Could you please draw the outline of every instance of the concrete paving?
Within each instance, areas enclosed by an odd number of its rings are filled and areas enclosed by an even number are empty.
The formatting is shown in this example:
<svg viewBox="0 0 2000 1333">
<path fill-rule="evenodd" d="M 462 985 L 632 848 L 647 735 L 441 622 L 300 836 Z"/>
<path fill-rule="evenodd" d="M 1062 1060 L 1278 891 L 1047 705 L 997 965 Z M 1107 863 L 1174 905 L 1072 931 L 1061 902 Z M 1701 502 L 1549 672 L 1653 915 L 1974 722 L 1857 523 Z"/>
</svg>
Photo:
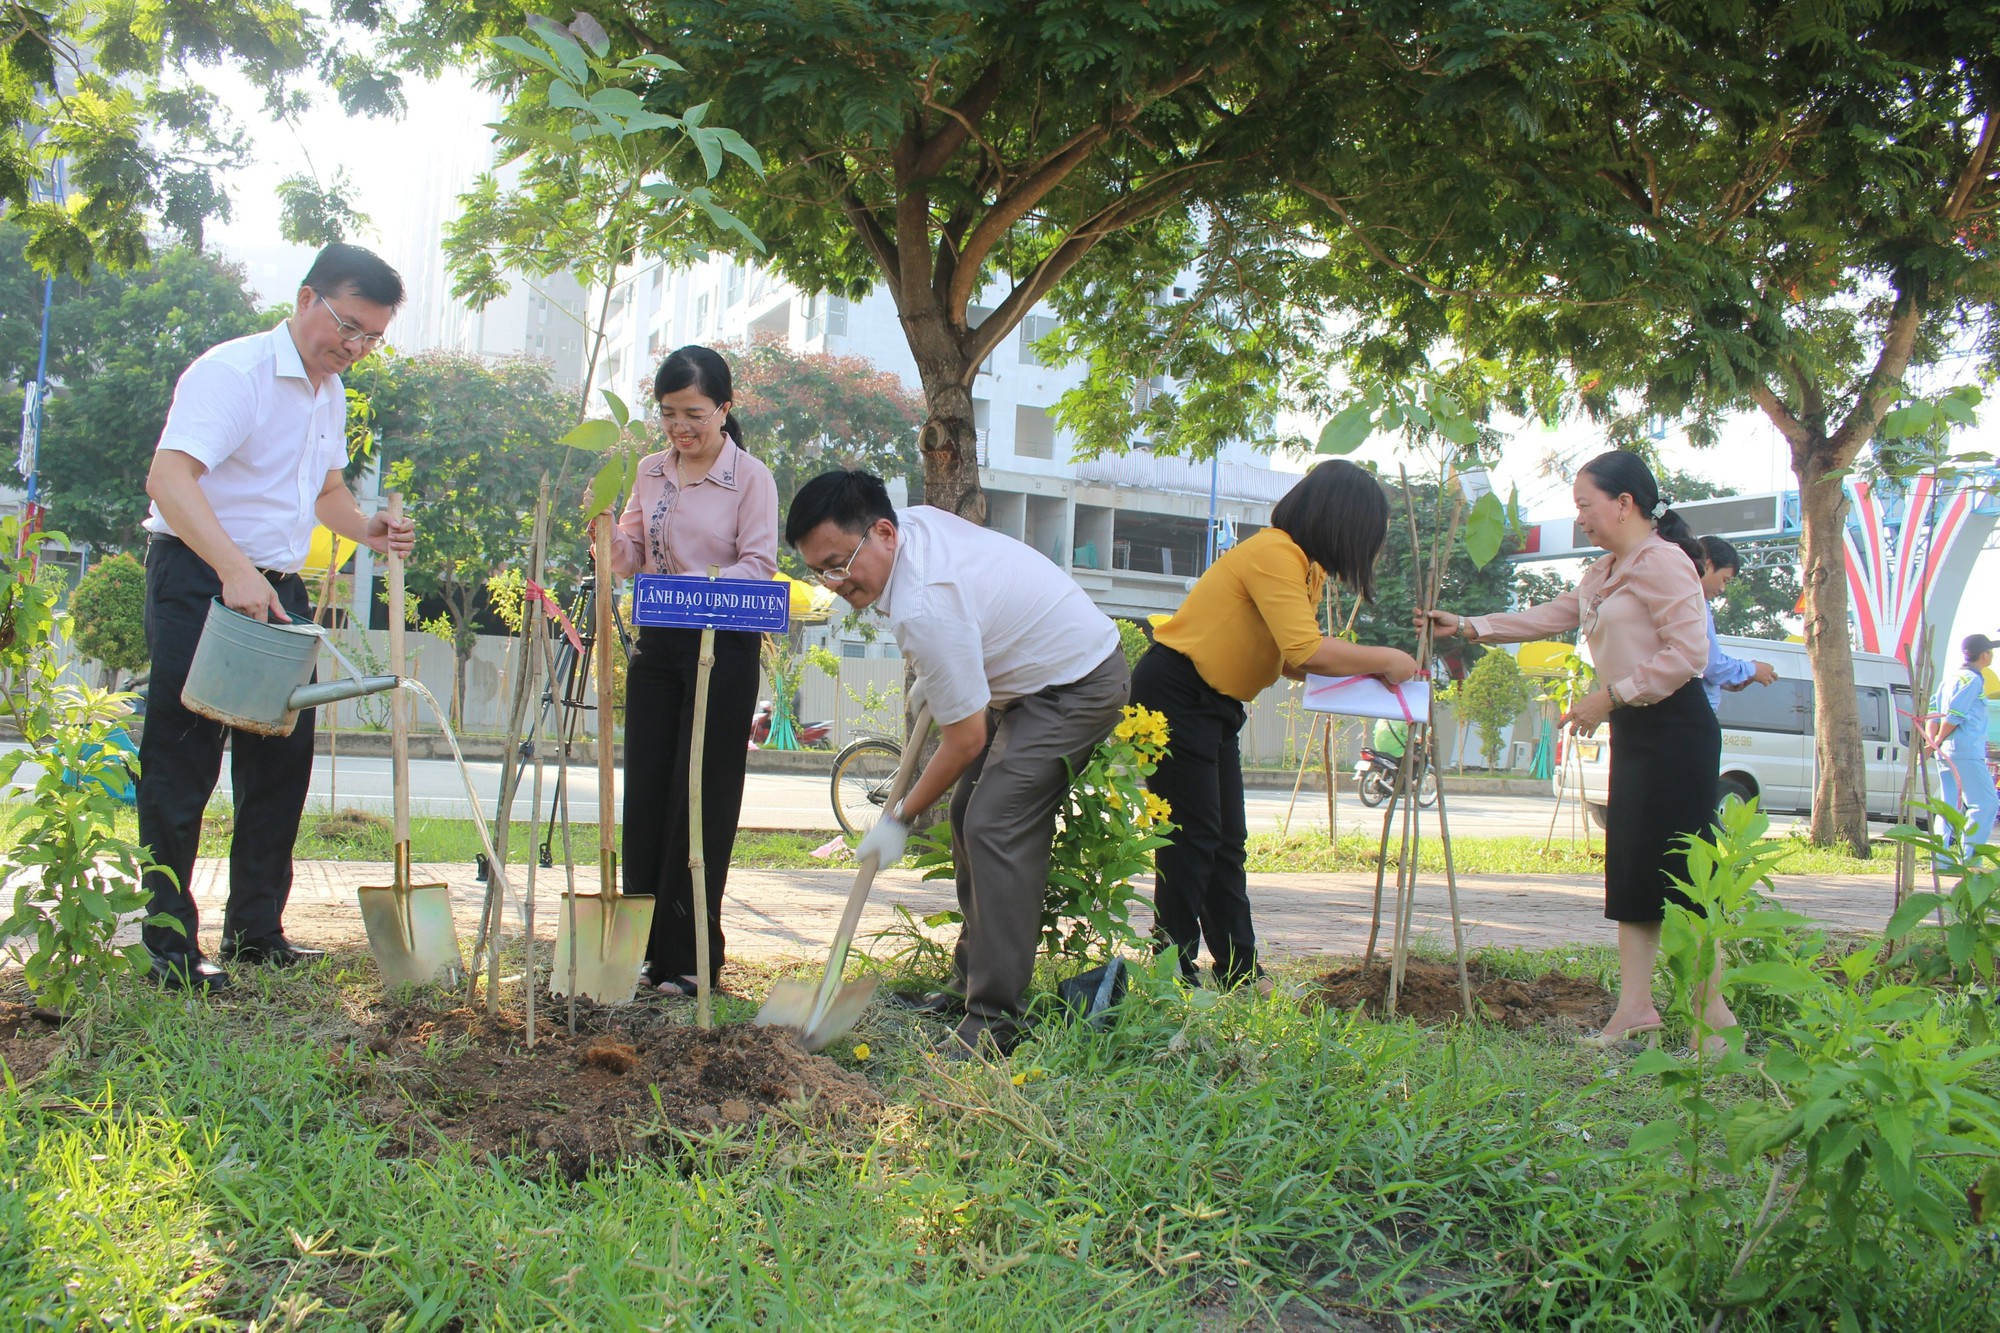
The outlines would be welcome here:
<svg viewBox="0 0 2000 1333">
<path fill-rule="evenodd" d="M 1602 917 L 1602 883 L 1581 877 L 1469 875 L 1459 880 L 1460 914 L 1469 947 L 1551 948 L 1567 944 L 1613 944 L 1616 928 Z M 734 870 L 723 907 L 729 954 L 740 959 L 797 958 L 827 947 L 854 879 L 851 868 L 795 871 Z M 1356 956 L 1366 945 L 1373 894 L 1372 875 L 1296 873 L 1251 875 L 1250 890 L 1265 951 L 1275 956 Z M 354 897 L 357 885 L 390 883 L 388 863 L 300 862 L 286 919 L 288 932 L 297 942 L 324 947 L 353 947 L 366 941 Z M 1816 921 L 1839 931 L 1874 931 L 1890 914 L 1890 876 L 1778 877 L 1779 898 Z M 878 876 L 857 939 L 864 942 L 897 924 L 899 907 L 915 919 L 956 905 L 950 882 L 923 880 L 918 872 L 894 869 Z M 485 891 L 463 864 L 414 866 L 416 882 L 448 882 L 461 929 L 468 942 L 476 928 Z M 1419 881 L 1412 937 L 1448 950 L 1452 939 L 1446 888 L 1440 876 Z M 213 950 L 227 886 L 227 862 L 207 858 L 197 865 L 194 889 L 203 914 L 205 946 Z M 536 937 L 552 939 L 561 899 L 561 872 L 537 872 Z M 519 935 L 521 882 L 507 913 L 507 934 Z M 597 891 L 595 864 L 577 871 L 579 892 Z M 1150 909 L 1133 914 L 1142 930 L 1150 926 Z"/>
</svg>

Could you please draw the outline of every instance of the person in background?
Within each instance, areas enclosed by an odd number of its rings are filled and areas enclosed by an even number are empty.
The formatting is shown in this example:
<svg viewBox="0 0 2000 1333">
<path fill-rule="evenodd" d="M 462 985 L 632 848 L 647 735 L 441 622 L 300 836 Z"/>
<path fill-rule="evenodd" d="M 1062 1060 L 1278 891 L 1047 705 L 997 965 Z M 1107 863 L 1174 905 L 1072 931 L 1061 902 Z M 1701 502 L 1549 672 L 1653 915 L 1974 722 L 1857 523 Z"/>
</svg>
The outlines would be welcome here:
<svg viewBox="0 0 2000 1333">
<path fill-rule="evenodd" d="M 1156 854 L 1156 948 L 1176 947 L 1182 976 L 1195 984 L 1201 943 L 1206 938 L 1217 981 L 1226 988 L 1260 976 L 1245 875 L 1246 817 L 1238 735 L 1247 718 L 1246 704 L 1283 675 L 1374 675 L 1398 685 L 1417 672 L 1416 659 L 1396 648 L 1358 644 L 1322 634 L 1316 610 L 1329 575 L 1372 602 L 1374 565 L 1387 533 L 1388 501 L 1379 482 L 1366 471 L 1342 459 L 1321 463 L 1291 488 L 1273 509 L 1271 524 L 1218 557 L 1163 626 L 1133 672 L 1133 701 L 1167 717 L 1168 746 L 1147 786 L 1170 804 L 1176 829 Z"/>
<path fill-rule="evenodd" d="M 1962 858 L 1989 839 L 2000 804 L 2000 797 L 1986 759 L 1988 716 L 1985 700 L 1985 670 L 1993 663 L 1995 643 L 1990 637 L 1975 633 L 1962 640 L 1962 665 L 1940 684 L 1934 715 L 1927 726 L 1927 747 L 1941 758 L 1940 773 L 1943 803 L 1963 811 L 1968 819 L 1962 840 L 1948 835 L 1946 845 L 1956 845 Z"/>
<path fill-rule="evenodd" d="M 641 461 L 633 491 L 613 533 L 612 567 L 621 579 L 639 573 L 704 576 L 713 564 L 724 578 L 771 580 L 777 567 L 778 498 L 771 470 L 744 450 L 742 430 L 731 412 L 732 374 L 724 357 L 704 346 L 686 346 L 671 353 L 657 370 L 652 389 L 668 446 Z M 646 954 L 646 978 L 658 993 L 677 997 L 697 994 L 696 947 L 689 859 L 688 784 L 701 630 L 675 627 L 640 627 L 627 670 L 622 850 L 625 891 L 658 897 Z M 720 629 L 715 635 L 701 774 L 711 984 L 718 982 L 725 957 L 721 907 L 739 818 L 752 722 L 759 689 L 761 634 Z"/>
<path fill-rule="evenodd" d="M 1578 524 L 1588 539 L 1608 552 L 1587 569 L 1577 587 L 1550 602 L 1518 612 L 1469 617 L 1438 609 L 1416 611 L 1419 626 L 1427 616 L 1435 632 L 1481 642 L 1519 642 L 1580 628 L 1591 648 L 1599 684 L 1562 719 L 1574 732 L 1587 735 L 1608 720 L 1612 745 L 1606 821 L 1606 917 L 1617 922 L 1620 986 L 1614 1014 L 1589 1042 L 1603 1047 L 1663 1026 L 1650 991 L 1667 901 L 1693 906 L 1672 882 L 1687 875 L 1685 837 L 1707 835 L 1714 817 L 1720 761 L 1720 729 L 1700 679 L 1708 648 L 1701 549 L 1663 498 L 1647 465 L 1634 453 L 1612 450 L 1584 465 L 1572 486 Z M 1717 1033 L 1737 1025 L 1720 992 L 1718 966 L 1698 995 L 1711 1053 L 1724 1041 Z"/>
<path fill-rule="evenodd" d="M 901 858 L 908 837 L 907 812 L 925 811 L 950 790 L 950 836 L 963 927 L 954 955 L 953 992 L 941 992 L 923 1005 L 943 1013 L 961 996 L 964 1015 L 946 1052 L 952 1059 L 1011 1049 L 1023 1030 L 1025 997 L 1034 971 L 1058 809 L 1075 773 L 1117 723 L 1128 693 L 1129 673 L 1116 628 L 1068 575 L 1033 547 L 930 506 L 894 510 L 882 480 L 862 471 L 833 471 L 814 478 L 799 490 L 788 513 L 785 536 L 818 578 L 858 611 L 872 607 L 883 616 L 915 671 L 909 710 L 928 705 L 940 732 L 938 748 L 896 808 L 886 809 L 856 850 L 886 866 Z"/>
<path fill-rule="evenodd" d="M 278 737 L 231 728 L 185 709 L 181 694 L 212 600 L 259 621 L 309 621 L 313 616 L 301 574 L 316 522 L 379 553 L 407 556 L 415 542 L 413 521 L 362 513 L 342 474 L 349 461 L 344 372 L 378 346 L 405 293 L 397 271 L 366 249 L 335 242 L 319 252 L 300 285 L 290 315 L 270 331 L 217 344 L 181 375 L 147 478 L 146 633 L 152 662 L 137 788 L 138 833 L 158 863 L 143 878 L 152 900 L 142 933 L 154 980 L 170 989 L 218 990 L 228 985 L 228 974 L 201 954 L 191 885 L 205 807 L 217 783 L 225 740 L 231 748 L 235 815 L 219 959 L 288 968 L 322 956 L 285 938 L 282 918 L 293 880 L 292 854 L 311 778 L 316 713 L 304 709 L 291 735 Z"/>
<path fill-rule="evenodd" d="M 1707 658 L 1702 677 L 1703 686 L 1712 710 L 1720 712 L 1721 690 L 1738 691 L 1751 684 L 1768 685 L 1777 678 L 1774 666 L 1767 662 L 1742 659 L 1724 653 L 1720 646 L 1711 603 L 1740 572 L 1740 557 L 1732 544 L 1719 536 L 1704 536 L 1696 540 L 1703 554 L 1701 584 L 1707 615 Z"/>
<path fill-rule="evenodd" d="M 1408 740 L 1408 724 L 1384 718 L 1377 720 L 1371 732 L 1371 748 L 1377 753 L 1389 759 L 1400 760 L 1406 749 Z"/>
</svg>

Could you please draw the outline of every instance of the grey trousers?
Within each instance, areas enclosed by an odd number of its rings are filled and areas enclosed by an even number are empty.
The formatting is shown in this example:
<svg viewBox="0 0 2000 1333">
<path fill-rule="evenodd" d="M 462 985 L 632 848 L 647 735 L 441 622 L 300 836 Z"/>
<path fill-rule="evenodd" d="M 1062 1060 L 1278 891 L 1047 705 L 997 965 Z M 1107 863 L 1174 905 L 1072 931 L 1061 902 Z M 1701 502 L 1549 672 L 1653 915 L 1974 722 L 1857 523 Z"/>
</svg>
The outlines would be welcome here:
<svg viewBox="0 0 2000 1333">
<path fill-rule="evenodd" d="M 1040 945 L 1040 915 L 1050 865 L 1056 818 L 1073 769 L 1081 770 L 1094 748 L 1116 726 L 1129 693 L 1129 669 L 1121 651 L 1115 651 L 1082 679 L 1012 702 L 989 717 L 990 743 L 957 783 L 950 805 L 950 828 L 962 929 L 955 953 L 955 979 L 963 991 L 968 1015 L 994 1024 L 1010 1024 L 1020 1016 Z"/>
</svg>

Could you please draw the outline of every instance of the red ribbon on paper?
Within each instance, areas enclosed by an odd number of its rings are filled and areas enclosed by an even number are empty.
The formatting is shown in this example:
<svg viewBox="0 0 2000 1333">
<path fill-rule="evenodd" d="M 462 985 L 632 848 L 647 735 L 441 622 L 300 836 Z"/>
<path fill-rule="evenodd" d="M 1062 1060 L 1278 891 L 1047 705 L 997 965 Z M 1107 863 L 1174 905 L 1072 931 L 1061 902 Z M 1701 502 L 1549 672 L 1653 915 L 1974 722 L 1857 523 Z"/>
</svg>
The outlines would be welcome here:
<svg viewBox="0 0 2000 1333">
<path fill-rule="evenodd" d="M 1315 693 L 1322 698 L 1327 694 L 1346 688 L 1364 680 L 1376 680 L 1387 688 L 1401 709 L 1407 725 L 1414 725 L 1414 716 L 1400 686 L 1381 682 L 1379 677 L 1364 675 L 1355 675 L 1315 687 Z M 1421 674 L 1415 679 L 1428 679 L 1427 674 Z"/>
<path fill-rule="evenodd" d="M 580 655 L 584 649 L 578 632 L 551 594 L 531 579 L 524 579 L 524 592 L 526 596 L 541 603 L 552 620 L 559 625 L 574 650 Z"/>
</svg>

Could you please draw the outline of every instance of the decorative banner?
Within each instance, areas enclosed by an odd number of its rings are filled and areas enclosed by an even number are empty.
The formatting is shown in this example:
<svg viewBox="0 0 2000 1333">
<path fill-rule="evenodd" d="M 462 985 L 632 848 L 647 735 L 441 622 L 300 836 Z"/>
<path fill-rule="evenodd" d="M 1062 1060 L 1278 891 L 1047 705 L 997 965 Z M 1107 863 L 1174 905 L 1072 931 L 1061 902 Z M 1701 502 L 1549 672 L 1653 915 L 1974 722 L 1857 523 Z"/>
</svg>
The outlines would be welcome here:
<svg viewBox="0 0 2000 1333">
<path fill-rule="evenodd" d="M 1378 677 L 1365 675 L 1335 677 L 1307 674 L 1303 702 L 1308 710 L 1347 716 L 1401 720 L 1408 723 L 1429 724 L 1430 689 L 1428 680 L 1413 679 L 1398 686 L 1389 686 Z"/>
<path fill-rule="evenodd" d="M 1942 483 L 1935 473 L 1924 473 L 1910 480 L 1907 492 L 1865 481 L 1851 484 L 1852 510 L 1844 535 L 1847 575 L 1856 631 L 1856 650 L 1891 654 L 1906 662 L 1920 620 L 1927 620 L 1934 632 L 1949 632 L 1972 563 L 1994 523 L 1993 513 L 1978 485 Z"/>
<path fill-rule="evenodd" d="M 632 621 L 637 626 L 699 628 L 775 633 L 787 632 L 790 594 L 786 585 L 773 581 L 640 574 L 635 580 Z"/>
</svg>

